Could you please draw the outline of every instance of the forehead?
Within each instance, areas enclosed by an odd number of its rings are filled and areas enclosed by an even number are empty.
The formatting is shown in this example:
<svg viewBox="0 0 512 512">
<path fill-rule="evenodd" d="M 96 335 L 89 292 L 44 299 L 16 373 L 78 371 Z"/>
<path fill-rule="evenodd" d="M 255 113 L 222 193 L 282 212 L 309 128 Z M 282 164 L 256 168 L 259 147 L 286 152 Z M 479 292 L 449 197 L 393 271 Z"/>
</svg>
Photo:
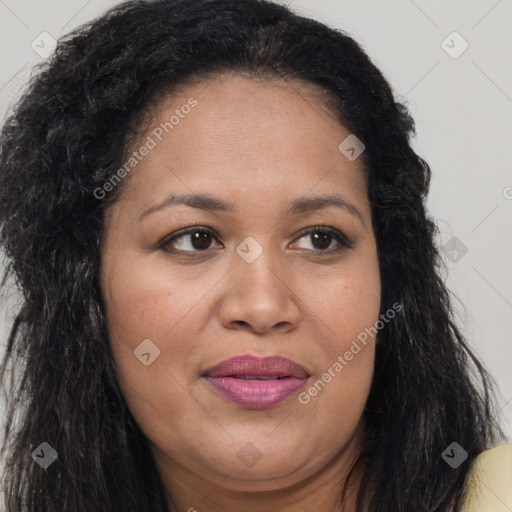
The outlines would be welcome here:
<svg viewBox="0 0 512 512">
<path fill-rule="evenodd" d="M 152 202 L 170 191 L 181 193 L 217 191 L 236 202 L 237 197 L 266 199 L 276 191 L 277 200 L 285 189 L 290 194 L 303 195 L 314 188 L 317 193 L 342 191 L 361 198 L 367 196 L 362 160 L 349 161 L 338 147 L 350 134 L 327 104 L 331 94 L 314 85 L 293 80 L 271 79 L 258 80 L 237 75 L 227 74 L 188 82 L 153 103 L 140 127 L 138 139 L 130 150 L 136 152 L 145 146 L 152 147 L 138 163 L 130 177 L 125 196 L 136 196 L 139 202 Z"/>
</svg>

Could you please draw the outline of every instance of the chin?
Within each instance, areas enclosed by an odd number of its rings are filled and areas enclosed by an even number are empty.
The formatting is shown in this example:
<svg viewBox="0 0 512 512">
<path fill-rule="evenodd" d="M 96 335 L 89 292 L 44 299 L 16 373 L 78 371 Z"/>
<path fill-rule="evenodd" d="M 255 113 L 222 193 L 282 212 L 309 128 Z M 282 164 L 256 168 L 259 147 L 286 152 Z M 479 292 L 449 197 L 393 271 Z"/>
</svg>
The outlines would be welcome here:
<svg viewBox="0 0 512 512">
<path fill-rule="evenodd" d="M 314 470 L 307 471 L 299 461 L 295 467 L 290 467 L 290 463 L 283 461 L 282 465 L 275 461 L 263 462 L 261 459 L 258 464 L 251 468 L 243 468 L 238 465 L 232 466 L 233 472 L 223 482 L 223 487 L 228 488 L 234 491 L 247 492 L 266 492 L 282 490 L 283 487 L 290 487 L 299 483 L 315 472 Z"/>
</svg>

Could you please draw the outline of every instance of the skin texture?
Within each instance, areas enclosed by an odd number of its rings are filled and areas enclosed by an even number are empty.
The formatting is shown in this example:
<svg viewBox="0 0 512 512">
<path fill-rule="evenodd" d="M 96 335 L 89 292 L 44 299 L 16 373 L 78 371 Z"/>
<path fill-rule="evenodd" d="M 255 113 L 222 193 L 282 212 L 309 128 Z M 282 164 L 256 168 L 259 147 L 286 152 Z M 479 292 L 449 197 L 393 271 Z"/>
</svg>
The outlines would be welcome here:
<svg viewBox="0 0 512 512">
<path fill-rule="evenodd" d="M 245 409 L 215 393 L 202 376 L 206 369 L 230 357 L 244 354 L 285 356 L 305 367 L 310 376 L 304 392 L 345 354 L 359 334 L 379 320 L 380 282 L 377 252 L 361 159 L 348 160 L 337 147 L 350 134 L 321 102 L 321 90 L 312 85 L 275 79 L 262 81 L 227 73 L 207 82 L 198 80 L 170 93 L 152 109 L 134 150 L 191 97 L 198 102 L 135 167 L 107 216 L 102 251 L 101 284 L 110 339 L 123 394 L 134 417 L 151 442 L 153 454 L 169 496 L 169 511 L 262 511 L 341 510 L 338 495 L 348 467 L 361 445 L 362 415 L 373 375 L 374 340 L 367 344 L 306 405 L 299 402 L 297 393 L 279 404 L 265 409 Z M 236 204 L 233 212 L 209 212 L 177 204 L 137 219 L 143 211 L 160 203 L 170 194 L 208 193 Z M 361 219 L 342 208 L 333 207 L 287 216 L 288 204 L 297 197 L 340 194 L 360 211 Z M 166 248 L 161 243 L 188 227 L 209 227 L 215 234 L 202 252 L 187 234 Z M 331 225 L 353 242 L 353 248 L 343 248 L 334 237 L 323 245 L 316 243 L 309 228 Z M 250 264 L 235 251 L 248 236 L 254 238 L 264 251 Z M 133 352 L 147 338 L 159 348 L 161 354 L 146 367 Z M 236 455 L 248 442 L 260 459 L 250 467 Z M 345 511 L 353 511 L 353 493 L 349 493 Z M 329 255 L 324 247 L 342 249 Z"/>
</svg>

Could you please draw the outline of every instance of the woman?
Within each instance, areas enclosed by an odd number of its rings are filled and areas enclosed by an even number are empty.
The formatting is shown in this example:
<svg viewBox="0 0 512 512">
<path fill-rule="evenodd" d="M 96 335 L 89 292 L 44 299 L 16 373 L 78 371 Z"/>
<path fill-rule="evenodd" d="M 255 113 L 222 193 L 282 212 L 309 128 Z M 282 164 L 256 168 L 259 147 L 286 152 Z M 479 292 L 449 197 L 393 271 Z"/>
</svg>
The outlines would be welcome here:
<svg viewBox="0 0 512 512">
<path fill-rule="evenodd" d="M 23 304 L 11 331 L 1 375 L 16 358 L 22 369 L 19 387 L 12 386 L 5 446 L 6 470 L 4 481 L 7 511 L 297 511 L 459 511 L 469 496 L 467 484 L 474 460 L 502 436 L 494 415 L 491 379 L 467 346 L 453 319 L 449 294 L 439 275 L 440 258 L 434 243 L 435 226 L 424 210 L 431 169 L 408 145 L 415 126 L 405 107 L 393 99 L 390 85 L 352 38 L 271 2 L 253 0 L 127 2 L 60 41 L 55 54 L 36 77 L 3 128 L 0 158 L 2 242 L 23 295 Z"/>
</svg>

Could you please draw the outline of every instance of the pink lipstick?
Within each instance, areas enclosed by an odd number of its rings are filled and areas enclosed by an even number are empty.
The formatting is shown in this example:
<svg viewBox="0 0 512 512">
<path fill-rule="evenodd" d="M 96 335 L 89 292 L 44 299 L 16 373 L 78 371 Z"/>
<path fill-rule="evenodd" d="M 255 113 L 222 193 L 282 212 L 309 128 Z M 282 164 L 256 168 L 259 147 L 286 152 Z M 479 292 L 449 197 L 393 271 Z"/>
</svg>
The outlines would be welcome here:
<svg viewBox="0 0 512 512">
<path fill-rule="evenodd" d="M 302 366 L 286 358 L 279 356 L 270 356 L 262 358 L 251 355 L 237 356 L 226 360 L 206 371 L 204 376 L 215 391 L 225 398 L 243 407 L 256 409 L 270 407 L 283 401 L 302 387 L 310 376 Z"/>
</svg>

